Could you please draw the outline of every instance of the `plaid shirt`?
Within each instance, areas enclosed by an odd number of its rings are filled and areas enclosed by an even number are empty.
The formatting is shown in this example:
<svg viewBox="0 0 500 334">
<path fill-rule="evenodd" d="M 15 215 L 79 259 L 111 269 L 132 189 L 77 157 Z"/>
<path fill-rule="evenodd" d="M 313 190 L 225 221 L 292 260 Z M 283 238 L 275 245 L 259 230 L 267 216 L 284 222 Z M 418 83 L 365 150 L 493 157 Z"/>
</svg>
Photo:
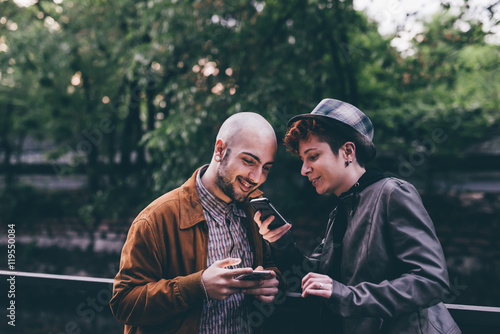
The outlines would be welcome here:
<svg viewBox="0 0 500 334">
<path fill-rule="evenodd" d="M 201 175 L 205 172 L 207 167 L 203 166 L 196 177 L 196 184 L 209 231 L 207 268 L 215 262 L 230 257 L 239 258 L 243 261 L 237 267 L 252 267 L 253 257 L 246 231 L 240 220 L 246 217 L 245 212 L 233 202 L 228 204 L 211 194 L 203 185 L 201 181 Z M 248 324 L 248 316 L 247 297 L 241 293 L 236 293 L 224 300 L 211 300 L 210 306 L 204 301 L 200 325 L 200 333 L 250 333 L 250 328 Z"/>
</svg>

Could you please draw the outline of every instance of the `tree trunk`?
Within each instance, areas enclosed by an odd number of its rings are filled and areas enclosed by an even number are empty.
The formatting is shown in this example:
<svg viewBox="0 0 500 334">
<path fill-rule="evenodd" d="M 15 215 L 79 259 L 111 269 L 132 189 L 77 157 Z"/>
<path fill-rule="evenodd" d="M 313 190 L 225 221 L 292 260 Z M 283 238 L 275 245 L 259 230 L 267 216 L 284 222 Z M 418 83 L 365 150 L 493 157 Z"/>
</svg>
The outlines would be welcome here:
<svg viewBox="0 0 500 334">
<path fill-rule="evenodd" d="M 128 174 L 132 164 L 132 151 L 137 148 L 138 141 L 140 137 L 140 133 L 141 129 L 140 124 L 140 96 L 141 90 L 136 79 L 129 84 L 130 92 L 130 96 L 128 113 L 122 135 L 121 156 L 121 168 L 123 173 Z"/>
<path fill-rule="evenodd" d="M 99 146 L 103 142 L 98 143 L 93 140 L 88 140 L 88 143 L 90 143 L 91 147 L 87 160 L 87 169 L 86 167 L 87 175 L 88 185 L 91 192 L 94 193 L 98 191 L 100 186 L 100 175 L 98 170 L 98 166 Z M 86 100 L 86 115 L 90 118 L 94 111 L 94 105 L 91 93 L 91 88 L 89 80 L 86 76 L 82 75 L 82 84 Z"/>
<path fill-rule="evenodd" d="M 13 185 L 14 178 L 13 177 L 13 171 L 11 163 L 12 151 L 13 151 L 11 143 L 9 137 L 11 130 L 12 121 L 13 107 L 11 103 L 8 103 L 5 110 L 4 117 L 3 126 L 1 130 L 1 143 L 4 149 L 4 157 L 3 162 L 5 173 L 5 181 L 6 189 Z"/>
</svg>

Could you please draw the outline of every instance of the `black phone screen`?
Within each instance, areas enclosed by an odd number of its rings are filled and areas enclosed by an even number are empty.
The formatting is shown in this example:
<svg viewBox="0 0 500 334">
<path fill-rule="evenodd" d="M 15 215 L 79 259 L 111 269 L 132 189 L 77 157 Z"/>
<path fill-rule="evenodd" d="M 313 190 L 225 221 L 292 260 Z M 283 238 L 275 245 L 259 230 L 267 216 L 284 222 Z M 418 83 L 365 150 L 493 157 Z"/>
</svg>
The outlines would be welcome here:
<svg viewBox="0 0 500 334">
<path fill-rule="evenodd" d="M 273 215 L 275 218 L 268 227 L 271 230 L 279 227 L 286 224 L 287 222 L 283 217 L 269 201 L 267 198 L 258 198 L 250 201 L 250 203 L 255 210 L 256 211 L 261 211 L 261 221 L 263 221 L 269 217 L 269 216 Z"/>
</svg>

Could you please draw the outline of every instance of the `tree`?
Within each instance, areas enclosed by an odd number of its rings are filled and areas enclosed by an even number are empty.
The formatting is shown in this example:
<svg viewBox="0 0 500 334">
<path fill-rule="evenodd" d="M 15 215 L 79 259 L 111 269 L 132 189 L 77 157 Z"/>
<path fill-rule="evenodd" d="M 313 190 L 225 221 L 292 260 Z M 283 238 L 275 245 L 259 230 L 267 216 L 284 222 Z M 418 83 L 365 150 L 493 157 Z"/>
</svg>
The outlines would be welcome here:
<svg viewBox="0 0 500 334">
<path fill-rule="evenodd" d="M 338 98 L 357 105 L 369 115 L 375 124 L 377 146 L 380 152 L 409 160 L 411 156 L 459 155 L 464 144 L 481 139 L 474 127 L 496 125 L 498 105 L 497 89 L 498 47 L 484 42 L 486 35 L 480 25 L 461 16 L 439 15 L 414 42 L 415 55 L 405 58 L 390 46 L 390 39 L 379 35 L 375 24 L 353 8 L 352 1 L 307 0 L 251 2 L 238 0 L 224 1 L 95 1 L 85 0 L 77 2 L 41 0 L 25 8 L 3 1 L 0 49 L 5 56 L 0 58 L 0 105 L 5 112 L 0 118 L 3 159 L 6 170 L 27 135 L 56 143 L 57 149 L 49 154 L 57 175 L 86 172 L 92 197 L 81 206 L 82 217 L 93 227 L 109 215 L 108 208 L 116 203 L 116 194 L 143 194 L 132 200 L 146 202 L 158 194 L 179 185 L 201 164 L 209 161 L 216 132 L 223 120 L 235 112 L 250 111 L 261 113 L 275 126 L 279 139 L 283 137 L 288 119 L 297 114 L 309 112 L 324 97 Z M 298 162 L 280 148 L 278 160 L 267 186 L 268 190 L 278 189 L 285 194 L 282 203 L 309 200 L 298 195 L 307 188 L 304 182 L 296 180 Z M 472 83 L 488 83 L 485 91 Z M 459 21 L 469 25 L 469 29 L 460 29 Z"/>
</svg>

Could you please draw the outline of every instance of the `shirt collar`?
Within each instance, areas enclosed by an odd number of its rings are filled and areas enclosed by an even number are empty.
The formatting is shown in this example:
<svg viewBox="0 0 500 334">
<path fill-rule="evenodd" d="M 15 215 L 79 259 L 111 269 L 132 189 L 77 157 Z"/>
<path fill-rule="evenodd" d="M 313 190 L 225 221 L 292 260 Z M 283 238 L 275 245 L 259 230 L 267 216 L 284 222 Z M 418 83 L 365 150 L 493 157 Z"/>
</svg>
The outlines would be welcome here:
<svg viewBox="0 0 500 334">
<path fill-rule="evenodd" d="M 246 217 L 245 211 L 234 201 L 227 203 L 222 200 L 211 193 L 206 189 L 201 180 L 202 175 L 205 173 L 208 167 L 208 164 L 201 167 L 198 172 L 196 178 L 196 185 L 203 208 L 207 209 L 210 208 L 210 211 L 215 212 L 219 216 L 225 217 L 226 213 L 232 212 L 232 214 L 241 217 Z"/>
</svg>

